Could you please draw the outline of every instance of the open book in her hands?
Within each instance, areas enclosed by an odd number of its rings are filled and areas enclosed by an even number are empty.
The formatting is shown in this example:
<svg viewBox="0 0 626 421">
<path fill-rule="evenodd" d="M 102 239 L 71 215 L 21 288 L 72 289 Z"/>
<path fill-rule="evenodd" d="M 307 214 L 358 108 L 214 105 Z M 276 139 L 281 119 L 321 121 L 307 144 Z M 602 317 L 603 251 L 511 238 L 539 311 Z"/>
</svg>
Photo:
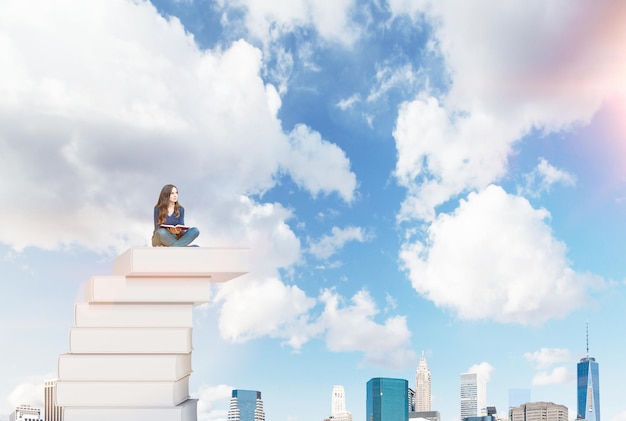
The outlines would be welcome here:
<svg viewBox="0 0 626 421">
<path fill-rule="evenodd" d="M 188 230 L 189 228 L 188 226 L 180 225 L 175 225 L 161 224 L 160 227 L 163 228 L 172 228 L 176 229 L 177 228 L 183 230 Z"/>
</svg>

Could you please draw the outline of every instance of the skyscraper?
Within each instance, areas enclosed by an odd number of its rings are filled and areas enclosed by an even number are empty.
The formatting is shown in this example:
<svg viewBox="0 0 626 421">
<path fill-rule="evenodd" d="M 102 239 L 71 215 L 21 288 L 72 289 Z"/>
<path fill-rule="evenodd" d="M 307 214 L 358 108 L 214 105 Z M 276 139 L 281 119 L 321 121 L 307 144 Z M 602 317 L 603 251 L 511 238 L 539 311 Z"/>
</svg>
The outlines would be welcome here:
<svg viewBox="0 0 626 421">
<path fill-rule="evenodd" d="M 57 380 L 47 380 L 44 384 L 44 421 L 63 421 L 63 408 L 56 405 L 56 388 Z"/>
<path fill-rule="evenodd" d="M 408 381 L 403 379 L 389 378 L 372 378 L 367 382 L 366 413 L 366 421 L 408 421 Z"/>
<path fill-rule="evenodd" d="M 420 412 L 431 411 L 431 375 L 424 356 L 423 352 L 417 368 L 416 373 L 415 405 L 415 411 Z"/>
<path fill-rule="evenodd" d="M 228 421 L 265 421 L 265 416 L 263 408 L 263 404 L 260 391 L 244 390 L 238 390 L 236 389 L 232 391 L 232 396 L 228 413 Z"/>
<path fill-rule="evenodd" d="M 486 383 L 483 377 L 477 373 L 461 373 L 460 390 L 460 394 L 461 420 L 467 417 L 473 417 L 481 415 L 483 409 L 486 408 Z"/>
<path fill-rule="evenodd" d="M 350 412 L 346 410 L 346 405 L 344 387 L 340 385 L 334 385 L 332 390 L 331 413 L 331 419 L 338 421 L 352 421 L 352 416 Z"/>
<path fill-rule="evenodd" d="M 587 327 L 587 353 L 586 357 L 582 358 L 577 365 L 577 411 L 581 418 L 591 421 L 600 421 L 600 403 L 599 380 L 599 366 L 595 359 L 589 356 L 589 336 Z"/>
</svg>

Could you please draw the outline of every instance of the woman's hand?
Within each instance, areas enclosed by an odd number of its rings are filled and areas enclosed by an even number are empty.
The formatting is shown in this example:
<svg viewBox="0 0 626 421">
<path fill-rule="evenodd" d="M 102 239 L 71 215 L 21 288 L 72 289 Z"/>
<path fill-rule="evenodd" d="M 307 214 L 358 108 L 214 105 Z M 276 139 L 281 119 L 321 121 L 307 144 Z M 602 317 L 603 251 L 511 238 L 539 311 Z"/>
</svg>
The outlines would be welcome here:
<svg viewBox="0 0 626 421">
<path fill-rule="evenodd" d="M 169 232 L 175 235 L 179 235 L 181 232 L 182 231 L 181 228 L 177 227 L 169 227 L 167 228 Z"/>
</svg>

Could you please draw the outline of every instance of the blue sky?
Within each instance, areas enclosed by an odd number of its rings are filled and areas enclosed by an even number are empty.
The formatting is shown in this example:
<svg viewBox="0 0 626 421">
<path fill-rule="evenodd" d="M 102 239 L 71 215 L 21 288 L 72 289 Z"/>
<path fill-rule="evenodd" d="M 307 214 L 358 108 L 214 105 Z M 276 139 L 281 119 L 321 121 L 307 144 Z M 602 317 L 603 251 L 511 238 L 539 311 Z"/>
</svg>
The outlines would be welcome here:
<svg viewBox="0 0 626 421">
<path fill-rule="evenodd" d="M 332 385 L 342 384 L 355 421 L 365 418 L 365 384 L 371 377 L 402 377 L 413 386 L 419 355 L 424 351 L 432 376 L 433 407 L 447 421 L 459 419 L 459 373 L 477 369 L 488 376 L 487 401 L 506 414 L 509 388 L 529 388 L 533 399 L 565 404 L 575 419 L 575 367 L 585 352 L 585 325 L 589 323 L 590 353 L 600 364 L 602 417 L 612 421 L 626 421 L 622 392 L 626 343 L 618 324 L 625 317 L 626 159 L 626 4 L 607 0 L 446 1 L 411 0 L 164 0 L 6 1 L 0 3 L 0 176 L 8 222 L 0 232 L 0 374 L 0 420 L 20 403 L 41 404 L 43 380 L 55 377 L 57 355 L 67 352 L 74 303 L 82 300 L 82 285 L 93 275 L 110 275 L 114 258 L 129 247 L 149 244 L 153 207 L 162 184 L 177 184 L 188 223 L 199 227 L 201 245 L 250 247 L 252 273 L 214 289 L 213 301 L 195 312 L 193 396 L 200 398 L 199 421 L 225 420 L 231 388 L 261 390 L 268 420 L 317 421 L 330 415 Z"/>
</svg>

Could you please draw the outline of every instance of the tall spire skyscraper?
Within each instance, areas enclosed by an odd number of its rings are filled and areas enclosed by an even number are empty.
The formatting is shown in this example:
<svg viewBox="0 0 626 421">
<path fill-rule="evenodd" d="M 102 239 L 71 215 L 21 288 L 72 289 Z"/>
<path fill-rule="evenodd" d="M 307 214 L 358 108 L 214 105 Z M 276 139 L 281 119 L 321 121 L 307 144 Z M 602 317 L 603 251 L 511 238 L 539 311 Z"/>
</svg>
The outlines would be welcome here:
<svg viewBox="0 0 626 421">
<path fill-rule="evenodd" d="M 587 327 L 587 338 L 586 357 L 582 358 L 577 365 L 577 406 L 578 414 L 583 419 L 590 421 L 600 421 L 600 404 L 599 381 L 599 366 L 594 357 L 589 357 L 589 343 L 588 324 Z"/>
<path fill-rule="evenodd" d="M 431 378 L 430 371 L 427 365 L 423 352 L 417 368 L 416 373 L 415 405 L 415 411 L 420 412 L 431 411 Z"/>
</svg>

